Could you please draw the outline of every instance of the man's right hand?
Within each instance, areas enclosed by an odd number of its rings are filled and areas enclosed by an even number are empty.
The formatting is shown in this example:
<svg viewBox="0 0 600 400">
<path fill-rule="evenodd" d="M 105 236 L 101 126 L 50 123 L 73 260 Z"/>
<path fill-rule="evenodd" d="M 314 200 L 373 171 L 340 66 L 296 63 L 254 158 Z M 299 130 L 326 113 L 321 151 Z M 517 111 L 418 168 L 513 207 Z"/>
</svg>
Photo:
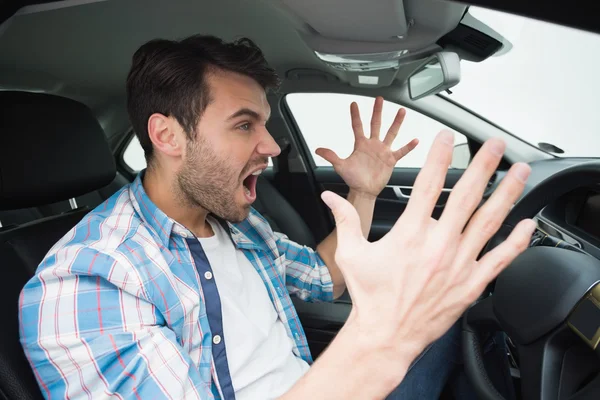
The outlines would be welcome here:
<svg viewBox="0 0 600 400">
<path fill-rule="evenodd" d="M 354 208 L 344 199 L 330 192 L 323 193 L 323 199 L 333 212 L 336 221 L 338 238 L 336 261 L 344 276 L 354 306 L 347 322 L 334 341 L 290 395 L 303 393 L 302 388 L 327 392 L 330 399 L 350 394 L 357 398 L 382 398 L 399 384 L 410 364 L 430 343 L 442 336 L 477 298 L 486 286 L 527 247 L 535 226 L 533 220 L 524 220 L 515 227 L 508 239 L 478 260 L 478 256 L 487 242 L 497 231 L 514 203 L 522 192 L 531 167 L 520 162 L 513 166 L 490 198 L 478 209 L 488 182 L 500 162 L 505 146 L 500 139 L 491 139 L 482 146 L 453 190 L 439 220 L 433 220 L 431 216 L 442 189 L 452 156 L 453 134 L 443 130 L 434 141 L 426 162 L 416 180 L 407 207 L 390 232 L 377 242 L 369 243 L 361 233 L 360 220 Z M 342 368 L 338 373 L 346 375 L 338 391 L 326 385 L 335 385 L 334 376 L 322 377 Z"/>
</svg>

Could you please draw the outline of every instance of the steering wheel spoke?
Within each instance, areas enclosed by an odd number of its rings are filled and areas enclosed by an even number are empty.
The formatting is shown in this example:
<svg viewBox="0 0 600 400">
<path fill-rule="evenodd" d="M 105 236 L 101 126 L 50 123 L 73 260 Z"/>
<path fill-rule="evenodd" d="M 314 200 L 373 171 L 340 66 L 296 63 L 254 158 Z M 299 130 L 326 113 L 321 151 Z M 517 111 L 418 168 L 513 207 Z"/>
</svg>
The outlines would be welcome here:
<svg viewBox="0 0 600 400">
<path fill-rule="evenodd" d="M 589 390 L 586 386 L 590 384 L 589 379 L 600 372 L 599 360 L 595 353 L 591 352 L 572 332 L 567 326 L 563 325 L 558 329 L 528 345 L 517 345 L 520 356 L 521 391 L 523 399 L 539 400 L 560 399 L 582 399 L 582 388 Z"/>
</svg>

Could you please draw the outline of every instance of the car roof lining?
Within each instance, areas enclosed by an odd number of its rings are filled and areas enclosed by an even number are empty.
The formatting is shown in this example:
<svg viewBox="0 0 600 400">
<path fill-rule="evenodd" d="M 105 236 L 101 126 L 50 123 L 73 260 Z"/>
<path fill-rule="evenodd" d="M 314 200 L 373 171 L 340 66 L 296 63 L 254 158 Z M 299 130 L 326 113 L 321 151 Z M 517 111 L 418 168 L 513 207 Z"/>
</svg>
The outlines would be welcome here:
<svg viewBox="0 0 600 400">
<path fill-rule="evenodd" d="M 339 52 L 382 48 L 395 49 L 407 48 L 427 52 L 418 56 L 422 58 L 439 49 L 434 42 L 458 24 L 466 6 L 432 0 L 385 0 L 390 9 L 405 9 L 418 14 L 421 22 L 415 23 L 410 35 L 398 43 L 383 37 L 377 42 L 361 41 L 365 35 L 339 40 L 334 31 L 321 35 L 308 28 L 283 5 L 284 0 L 241 1 L 237 0 L 177 0 L 166 3 L 161 0 L 132 1 L 70 0 L 54 3 L 34 5 L 23 8 L 0 27 L 0 88 L 16 90 L 39 91 L 56 94 L 83 102 L 93 109 L 100 107 L 111 98 L 123 95 L 125 78 L 134 52 L 142 43 L 155 38 L 179 39 L 197 33 L 213 34 L 229 41 L 247 35 L 260 46 L 269 62 L 283 78 L 289 69 L 300 68 L 322 71 L 337 77 L 340 82 L 356 81 L 356 73 L 334 69 L 322 62 L 314 53 L 314 46 L 328 46 Z M 349 4 L 338 11 L 347 18 L 359 19 L 361 8 L 352 8 Z M 401 68 L 391 75 L 403 83 L 409 70 Z M 389 71 L 372 71 L 370 75 L 390 76 Z M 339 25 L 340 35 L 349 35 Z M 371 30 L 365 22 L 360 30 Z M 376 20 L 369 22 L 375 31 Z M 353 1 L 354 7 L 358 7 L 362 2 Z M 391 33 L 392 19 L 386 32 Z"/>
<path fill-rule="evenodd" d="M 87 105 L 94 111 L 114 150 L 131 128 L 125 105 L 125 80 L 133 53 L 144 42 L 157 37 L 176 39 L 199 33 L 207 33 L 231 40 L 245 35 L 256 41 L 280 76 L 286 78 L 282 87 L 274 96 L 280 98 L 289 92 L 326 91 L 373 96 L 379 94 L 399 103 L 409 105 L 398 84 L 376 89 L 349 85 L 349 74 L 331 69 L 319 60 L 303 38 L 310 30 L 299 29 L 284 7 L 279 7 L 279 0 L 244 1 L 236 0 L 222 0 L 218 2 L 207 0 L 180 0 L 169 2 L 168 6 L 161 0 L 146 0 L 143 4 L 136 1 L 70 0 L 60 3 L 69 7 L 54 7 L 50 4 L 35 6 L 16 15 L 4 24 L 0 37 L 0 88 L 52 93 L 77 100 Z M 421 60 L 417 60 L 400 67 L 396 75 L 400 83 Z M 436 0 L 404 0 L 405 7 L 420 7 L 417 2 L 434 1 L 446 5 Z M 292 77 L 291 70 L 310 72 Z"/>
</svg>

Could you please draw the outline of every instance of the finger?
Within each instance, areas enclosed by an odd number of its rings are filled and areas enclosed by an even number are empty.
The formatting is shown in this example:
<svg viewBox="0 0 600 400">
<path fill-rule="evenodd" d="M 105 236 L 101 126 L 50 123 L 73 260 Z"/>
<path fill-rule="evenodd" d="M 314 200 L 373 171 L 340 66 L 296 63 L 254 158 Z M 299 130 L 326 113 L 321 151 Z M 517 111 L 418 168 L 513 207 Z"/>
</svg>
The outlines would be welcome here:
<svg viewBox="0 0 600 400">
<path fill-rule="evenodd" d="M 458 252 L 457 259 L 468 260 L 474 260 L 485 245 L 498 230 L 512 207 L 524 190 L 526 180 L 530 174 L 531 168 L 526 163 L 516 163 L 509 171 L 493 194 L 475 214 L 469 223 L 462 237 Z"/>
<path fill-rule="evenodd" d="M 326 191 L 321 194 L 322 199 L 331 210 L 335 220 L 337 232 L 337 249 L 351 249 L 363 239 L 359 216 L 355 208 L 346 200 L 330 191 Z"/>
<path fill-rule="evenodd" d="M 419 140 L 415 138 L 415 139 L 411 140 L 408 144 L 397 150 L 393 152 L 395 159 L 398 161 L 408 154 L 409 153 L 418 145 L 419 141 Z"/>
<path fill-rule="evenodd" d="M 334 151 L 326 148 L 317 148 L 315 152 L 318 155 L 333 165 L 337 165 L 343 161 Z"/>
<path fill-rule="evenodd" d="M 358 106 L 356 102 L 352 102 L 350 107 L 351 115 L 352 128 L 356 139 L 364 138 L 364 134 L 363 127 Z"/>
<path fill-rule="evenodd" d="M 393 230 L 398 229 L 402 230 L 405 224 L 421 227 L 428 223 L 434 208 L 443 187 L 448 169 L 451 162 L 454 138 L 453 131 L 443 130 L 436 137 L 428 154 L 425 164 L 417 176 L 410 198 L 405 210 L 394 226 Z"/>
<path fill-rule="evenodd" d="M 497 277 L 515 258 L 528 248 L 531 237 L 536 227 L 536 223 L 530 219 L 526 219 L 519 222 L 507 239 L 484 256 L 478 263 L 478 268 L 475 268 L 472 278 L 474 283 L 477 282 L 487 284 Z"/>
<path fill-rule="evenodd" d="M 453 189 L 440 219 L 439 227 L 448 235 L 453 236 L 460 234 L 481 200 L 490 178 L 497 168 L 505 148 L 504 142 L 500 139 L 495 138 L 486 141 L 477 153 L 469 166 Z"/>
<path fill-rule="evenodd" d="M 379 96 L 375 99 L 371 121 L 371 128 L 370 137 L 378 139 L 380 134 L 381 122 L 383 103 L 383 97 Z"/>
<path fill-rule="evenodd" d="M 394 120 L 387 133 L 383 141 L 386 145 L 391 146 L 397 135 L 404 120 L 406 114 L 406 110 L 404 108 L 400 108 L 397 113 Z"/>
</svg>

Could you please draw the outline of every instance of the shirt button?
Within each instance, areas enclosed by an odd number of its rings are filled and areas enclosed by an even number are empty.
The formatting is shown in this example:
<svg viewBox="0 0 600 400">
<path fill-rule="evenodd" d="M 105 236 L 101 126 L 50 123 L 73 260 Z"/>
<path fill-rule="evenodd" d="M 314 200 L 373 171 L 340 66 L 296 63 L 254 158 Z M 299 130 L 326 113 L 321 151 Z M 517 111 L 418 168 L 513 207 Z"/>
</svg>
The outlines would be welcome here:
<svg viewBox="0 0 600 400">
<path fill-rule="evenodd" d="M 213 342 L 215 345 L 219 345 L 217 344 L 221 343 L 221 336 L 219 335 L 214 335 L 213 338 Z"/>
<path fill-rule="evenodd" d="M 210 271 L 206 271 L 204 275 L 205 279 L 209 280 L 212 279 L 213 275 Z"/>
<path fill-rule="evenodd" d="M 182 231 L 180 234 L 182 237 L 187 238 L 188 236 L 188 234 L 187 233 Z"/>
</svg>

